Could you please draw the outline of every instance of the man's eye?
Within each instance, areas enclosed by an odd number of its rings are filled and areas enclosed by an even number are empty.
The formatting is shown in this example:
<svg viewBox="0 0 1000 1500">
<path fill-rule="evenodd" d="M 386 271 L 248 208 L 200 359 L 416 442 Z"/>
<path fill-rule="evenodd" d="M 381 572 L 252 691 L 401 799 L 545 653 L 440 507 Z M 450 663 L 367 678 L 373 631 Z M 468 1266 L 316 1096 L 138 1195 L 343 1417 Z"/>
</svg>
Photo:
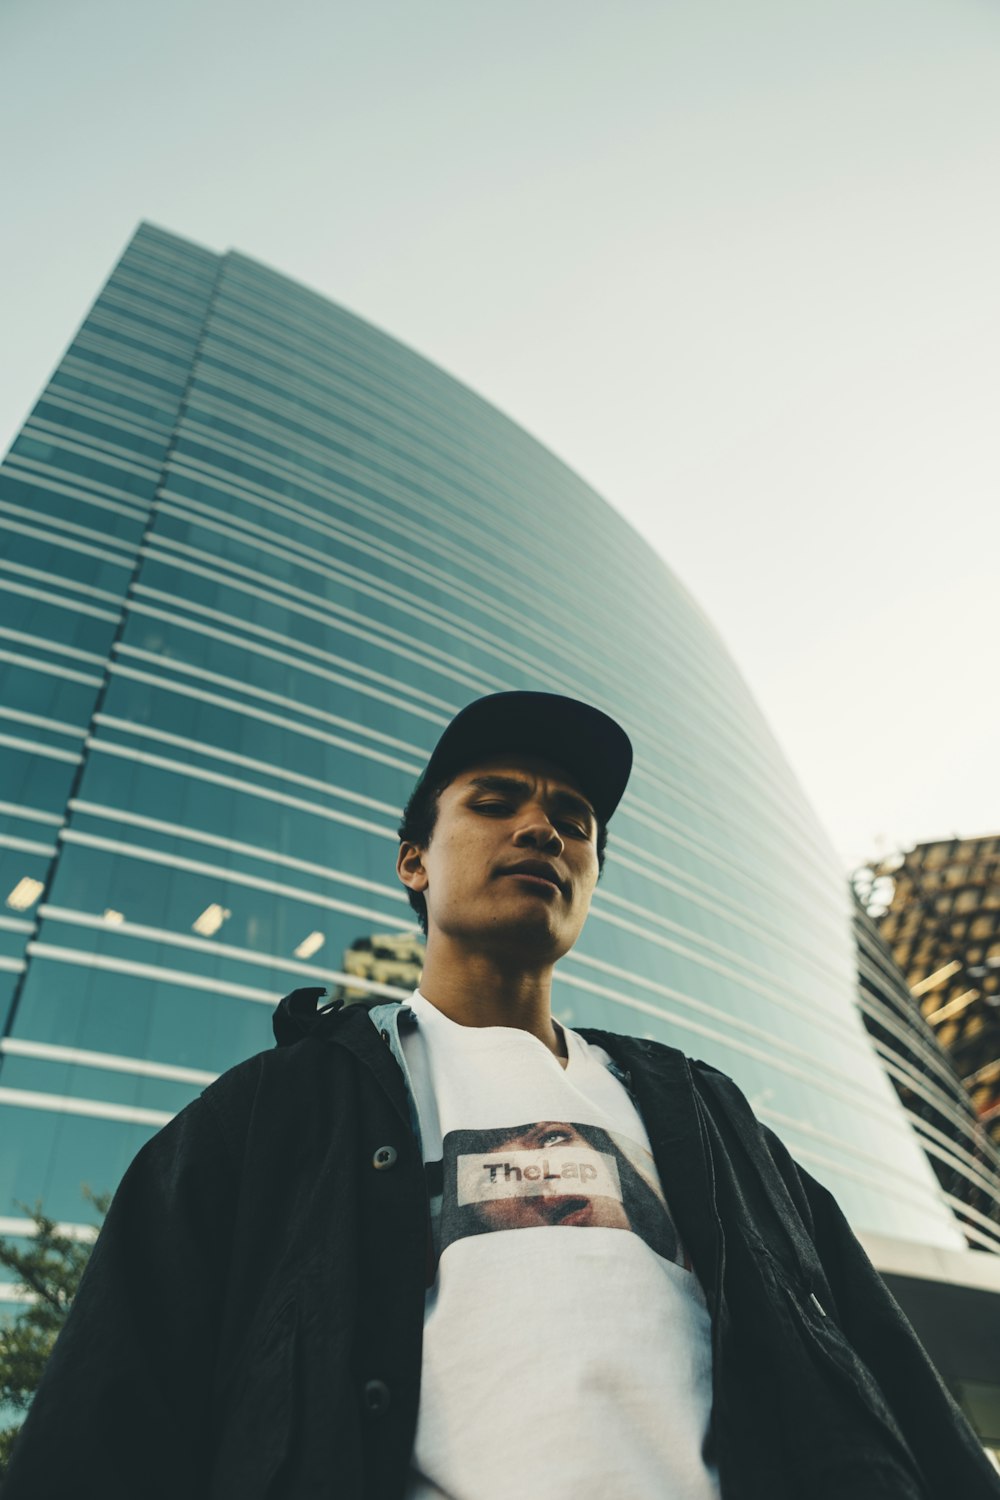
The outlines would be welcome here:
<svg viewBox="0 0 1000 1500">
<path fill-rule="evenodd" d="M 585 839 L 589 837 L 589 831 L 578 824 L 567 820 L 561 820 L 560 825 L 563 829 L 567 830 L 575 836 Z"/>
<path fill-rule="evenodd" d="M 511 806 L 507 803 L 499 801 L 491 801 L 489 802 L 481 802 L 474 805 L 475 810 L 480 810 L 490 812 L 508 813 L 512 810 Z"/>
<path fill-rule="evenodd" d="M 571 1137 L 568 1131 L 555 1129 L 539 1133 L 539 1145 L 543 1147 L 551 1145 L 556 1143 L 569 1141 Z"/>
</svg>

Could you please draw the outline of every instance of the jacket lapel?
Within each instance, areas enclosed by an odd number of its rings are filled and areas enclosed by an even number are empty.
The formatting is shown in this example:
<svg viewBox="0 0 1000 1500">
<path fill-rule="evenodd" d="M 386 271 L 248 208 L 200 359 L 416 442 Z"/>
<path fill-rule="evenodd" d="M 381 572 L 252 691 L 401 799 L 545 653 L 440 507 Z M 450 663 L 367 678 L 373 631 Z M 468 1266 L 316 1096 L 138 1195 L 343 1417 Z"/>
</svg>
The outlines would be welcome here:
<svg viewBox="0 0 1000 1500">
<path fill-rule="evenodd" d="M 578 1034 L 604 1049 L 624 1075 L 624 1082 L 643 1118 L 667 1203 L 714 1315 L 721 1282 L 723 1248 L 721 1228 L 716 1202 L 714 1172 L 687 1057 L 677 1049 L 639 1039 L 581 1027 Z"/>
</svg>

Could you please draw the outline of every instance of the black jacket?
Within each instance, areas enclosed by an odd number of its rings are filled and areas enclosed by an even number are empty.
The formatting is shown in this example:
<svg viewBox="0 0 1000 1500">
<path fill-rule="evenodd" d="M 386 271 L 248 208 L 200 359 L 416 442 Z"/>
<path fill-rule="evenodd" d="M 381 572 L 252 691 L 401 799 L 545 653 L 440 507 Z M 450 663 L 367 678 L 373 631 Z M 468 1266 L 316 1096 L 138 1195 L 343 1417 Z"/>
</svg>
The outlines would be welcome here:
<svg viewBox="0 0 1000 1500">
<path fill-rule="evenodd" d="M 428 1227 L 425 1179 L 402 1072 L 365 1009 L 357 1007 L 313 1017 L 318 991 L 298 991 L 280 1006 L 275 1028 L 284 1044 L 227 1072 L 142 1149 L 122 1181 L 13 1456 L 2 1500 L 75 1500 L 82 1492 L 120 1500 L 398 1500 L 404 1493 L 418 1407 Z M 999 1500 L 1000 1481 L 829 1193 L 798 1168 L 727 1077 L 660 1044 L 583 1029 L 616 1060 L 642 1113 L 671 1210 L 707 1295 L 713 1325 L 714 1385 L 710 1442 L 725 1500 Z"/>
</svg>

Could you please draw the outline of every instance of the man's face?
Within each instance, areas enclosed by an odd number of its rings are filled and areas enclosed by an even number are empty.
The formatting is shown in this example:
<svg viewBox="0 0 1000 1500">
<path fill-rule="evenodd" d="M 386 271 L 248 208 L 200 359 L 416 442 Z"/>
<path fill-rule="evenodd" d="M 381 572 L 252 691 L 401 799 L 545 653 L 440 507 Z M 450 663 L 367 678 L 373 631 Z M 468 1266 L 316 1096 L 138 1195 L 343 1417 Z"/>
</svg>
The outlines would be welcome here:
<svg viewBox="0 0 1000 1500">
<path fill-rule="evenodd" d="M 436 928 L 467 947 L 487 951 L 516 941 L 523 956 L 553 962 L 572 948 L 584 924 L 597 878 L 596 819 L 586 798 L 558 766 L 536 757 L 507 754 L 484 760 L 460 772 L 440 794 L 436 824 L 428 847 L 417 852 L 412 845 L 401 845 L 397 869 L 404 884 L 425 894 L 430 938 Z"/>
</svg>

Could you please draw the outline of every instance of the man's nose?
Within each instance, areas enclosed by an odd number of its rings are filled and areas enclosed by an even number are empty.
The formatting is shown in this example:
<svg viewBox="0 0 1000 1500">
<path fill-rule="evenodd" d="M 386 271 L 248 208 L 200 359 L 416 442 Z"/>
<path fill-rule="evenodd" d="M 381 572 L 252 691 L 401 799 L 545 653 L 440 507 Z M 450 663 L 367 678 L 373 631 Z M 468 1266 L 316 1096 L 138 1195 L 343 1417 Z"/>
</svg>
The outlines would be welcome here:
<svg viewBox="0 0 1000 1500">
<path fill-rule="evenodd" d="M 545 849 L 560 853 L 564 846 L 564 842 L 555 826 L 544 813 L 540 812 L 536 815 L 531 816 L 519 827 L 514 836 L 515 844 L 526 845 L 540 849 Z"/>
</svg>

